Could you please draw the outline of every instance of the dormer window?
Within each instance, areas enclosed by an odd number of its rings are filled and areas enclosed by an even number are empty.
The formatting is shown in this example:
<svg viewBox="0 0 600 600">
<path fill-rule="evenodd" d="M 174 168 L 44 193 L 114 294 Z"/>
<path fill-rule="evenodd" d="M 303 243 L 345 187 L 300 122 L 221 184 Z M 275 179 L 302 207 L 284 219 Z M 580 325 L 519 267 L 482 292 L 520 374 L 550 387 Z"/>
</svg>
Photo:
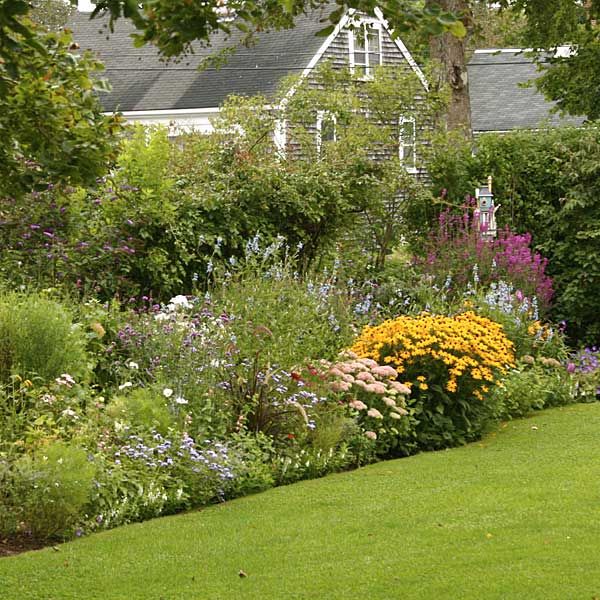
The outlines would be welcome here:
<svg viewBox="0 0 600 600">
<path fill-rule="evenodd" d="M 318 154 L 321 154 L 324 144 L 328 142 L 337 141 L 337 130 L 336 132 L 337 121 L 335 115 L 327 111 L 317 111 L 316 132 L 316 141 Z"/>
<path fill-rule="evenodd" d="M 416 168 L 416 128 L 415 119 L 411 117 L 399 117 L 399 157 L 401 162 L 406 169 L 413 172 Z"/>
<path fill-rule="evenodd" d="M 363 21 L 348 31 L 349 39 L 349 61 L 351 71 L 356 74 L 361 78 L 369 78 L 373 76 L 373 68 L 382 64 L 382 43 L 381 36 L 382 32 L 380 23 L 373 21 Z"/>
</svg>

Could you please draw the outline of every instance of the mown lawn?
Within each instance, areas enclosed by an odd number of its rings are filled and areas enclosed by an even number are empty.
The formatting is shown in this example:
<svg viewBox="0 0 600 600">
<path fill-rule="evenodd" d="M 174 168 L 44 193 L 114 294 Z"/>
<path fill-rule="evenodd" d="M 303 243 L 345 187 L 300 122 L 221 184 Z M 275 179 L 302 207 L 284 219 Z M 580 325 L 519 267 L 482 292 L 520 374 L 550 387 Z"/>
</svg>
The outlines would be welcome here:
<svg viewBox="0 0 600 600">
<path fill-rule="evenodd" d="M 290 598 L 341 599 L 600 599 L 600 403 L 550 410 L 525 420 L 509 423 L 480 443 L 444 452 L 424 454 L 274 490 L 193 513 L 160 519 L 91 536 L 58 547 L 0 559 L 0 596 L 1 600 L 47 599 L 286 599 Z"/>
</svg>

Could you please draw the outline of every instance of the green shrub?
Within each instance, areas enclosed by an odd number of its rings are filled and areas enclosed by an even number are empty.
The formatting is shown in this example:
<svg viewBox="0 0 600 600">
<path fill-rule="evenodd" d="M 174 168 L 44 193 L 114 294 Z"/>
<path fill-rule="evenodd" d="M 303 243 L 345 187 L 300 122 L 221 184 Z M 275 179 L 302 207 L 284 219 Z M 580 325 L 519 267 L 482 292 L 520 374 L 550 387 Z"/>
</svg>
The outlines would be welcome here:
<svg viewBox="0 0 600 600">
<path fill-rule="evenodd" d="M 84 508 L 91 498 L 95 467 L 88 459 L 88 454 L 84 449 L 59 442 L 55 442 L 31 455 L 24 455 L 14 463 L 8 474 L 4 473 L 2 500 L 4 505 L 2 510 L 12 515 L 12 522 L 0 522 L 6 529 L 2 533 L 7 536 L 19 533 L 31 535 L 36 540 L 44 541 L 63 538 L 71 536 L 77 523 L 81 520 Z"/>
<path fill-rule="evenodd" d="M 249 243 L 243 259 L 220 274 L 218 282 L 213 289 L 213 302 L 217 310 L 231 316 L 228 327 L 236 335 L 236 348 L 240 355 L 247 358 L 253 357 L 258 349 L 262 353 L 262 362 L 288 368 L 300 365 L 307 359 L 322 358 L 333 358 L 351 337 L 351 319 L 350 308 L 334 276 L 319 272 L 312 278 L 299 278 L 294 260 L 285 256 L 286 250 L 283 237 L 271 244 L 261 246 L 260 236 L 256 235 Z"/>
<path fill-rule="evenodd" d="M 72 322 L 71 314 L 65 306 L 39 295 L 6 294 L 0 297 L 0 382 L 7 383 L 14 372 L 29 378 L 36 376 L 47 382 L 66 372 L 75 378 L 88 377 L 90 370 L 89 360 L 85 350 L 85 335 L 81 328 Z"/>
<path fill-rule="evenodd" d="M 106 408 L 106 412 L 108 416 L 132 427 L 134 431 L 144 430 L 148 431 L 155 430 L 164 435 L 175 425 L 174 415 L 169 411 L 167 400 L 161 392 L 151 388 L 135 388 L 112 399 Z"/>
<path fill-rule="evenodd" d="M 537 360 L 530 356 L 525 356 L 526 363 L 521 363 L 518 368 L 511 370 L 494 391 L 499 403 L 498 417 L 502 419 L 509 419 L 527 416 L 536 410 L 568 404 L 576 401 L 575 385 L 563 366 L 554 359 L 541 358 Z"/>
</svg>

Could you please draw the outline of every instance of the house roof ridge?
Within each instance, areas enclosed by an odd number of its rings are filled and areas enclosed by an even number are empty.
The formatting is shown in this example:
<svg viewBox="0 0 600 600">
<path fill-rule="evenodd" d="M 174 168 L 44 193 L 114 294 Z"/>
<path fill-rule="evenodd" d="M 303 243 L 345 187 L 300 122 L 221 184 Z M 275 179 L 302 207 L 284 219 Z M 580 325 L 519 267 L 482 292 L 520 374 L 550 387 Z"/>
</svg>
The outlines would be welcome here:
<svg viewBox="0 0 600 600">
<path fill-rule="evenodd" d="M 537 50 L 533 48 L 484 48 L 482 49 L 475 49 L 474 54 L 485 54 L 506 53 L 532 52 L 534 52 Z"/>
</svg>

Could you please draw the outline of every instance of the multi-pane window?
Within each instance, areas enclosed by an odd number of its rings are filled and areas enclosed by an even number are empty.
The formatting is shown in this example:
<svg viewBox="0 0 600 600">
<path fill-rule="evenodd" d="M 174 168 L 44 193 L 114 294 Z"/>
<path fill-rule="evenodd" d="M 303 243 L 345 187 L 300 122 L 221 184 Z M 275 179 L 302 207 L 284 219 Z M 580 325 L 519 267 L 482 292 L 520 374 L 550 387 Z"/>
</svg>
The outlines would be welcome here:
<svg viewBox="0 0 600 600">
<path fill-rule="evenodd" d="M 352 71 L 360 77 L 367 78 L 372 77 L 374 67 L 382 64 L 381 31 L 381 27 L 379 23 L 375 22 L 362 22 L 349 32 L 350 67 Z"/>
<path fill-rule="evenodd" d="M 317 149 L 319 153 L 321 152 L 324 144 L 332 141 L 336 141 L 337 137 L 336 126 L 337 124 L 335 115 L 330 113 L 327 111 L 318 111 L 317 114 L 316 128 L 317 132 L 316 137 Z"/>
<path fill-rule="evenodd" d="M 403 165 L 408 169 L 416 169 L 416 127 L 414 118 L 410 117 L 400 117 L 399 122 L 399 157 Z"/>
</svg>

